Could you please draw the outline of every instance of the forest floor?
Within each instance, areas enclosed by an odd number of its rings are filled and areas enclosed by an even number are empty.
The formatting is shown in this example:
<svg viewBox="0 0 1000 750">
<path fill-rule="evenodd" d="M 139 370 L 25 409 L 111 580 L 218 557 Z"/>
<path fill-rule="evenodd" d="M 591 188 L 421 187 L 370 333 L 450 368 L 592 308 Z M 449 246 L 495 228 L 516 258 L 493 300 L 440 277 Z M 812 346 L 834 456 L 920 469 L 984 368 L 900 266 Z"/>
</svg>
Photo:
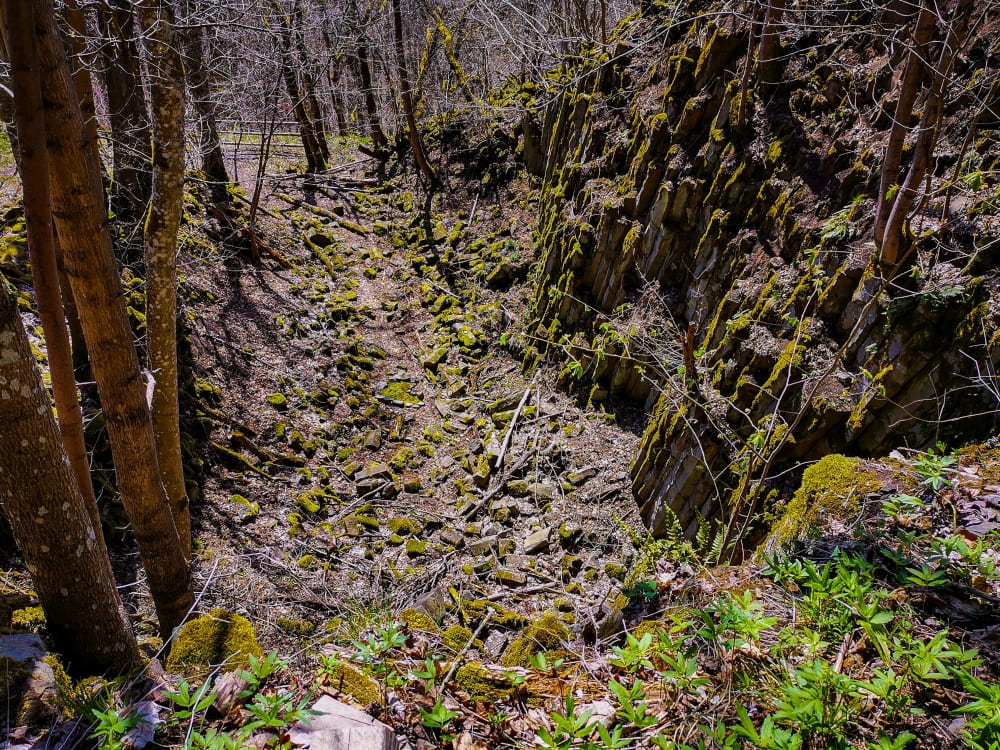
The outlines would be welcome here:
<svg viewBox="0 0 1000 750">
<path fill-rule="evenodd" d="M 993 443 L 952 454 L 910 452 L 871 463 L 832 455 L 817 463 L 797 496 L 820 539 L 784 555 L 725 566 L 703 542 L 645 537 L 627 476 L 647 416 L 638 405 L 603 401 L 562 386 L 559 365 L 545 362 L 528 375 L 506 344 L 508 332 L 523 331 L 532 292 L 533 230 L 538 220 L 532 187 L 494 158 L 475 168 L 475 152 L 456 155 L 441 191 L 428 200 L 412 174 L 377 174 L 351 142 L 342 142 L 329 173 L 308 180 L 276 163 L 266 180 L 254 258 L 245 225 L 251 179 L 220 209 L 197 179 L 189 179 L 179 258 L 186 372 L 182 400 L 185 459 L 197 489 L 192 505 L 198 611 L 229 610 L 250 619 L 264 653 L 275 652 L 287 665 L 258 685 L 253 705 L 166 716 L 156 741 L 186 747 L 287 746 L 286 730 L 320 691 L 359 706 L 393 727 L 403 750 L 511 748 L 904 747 L 928 748 L 995 747 L 1000 661 L 1000 451 Z M 108 534 L 123 595 L 147 656 L 160 646 L 139 566 L 125 535 Z M 26 319 L 35 333 L 16 208 L 5 211 L 0 270 L 19 287 Z M 115 512 L 106 443 L 95 417 L 89 423 L 108 531 L 126 524 Z M 141 280 L 126 269 L 127 302 L 141 332 Z M 235 743 L 200 741 L 194 727 L 230 732 Z M 103 688 L 95 693 L 121 701 L 107 716 L 127 714 L 128 695 Z M 209 678 L 218 692 L 235 664 L 214 664 Z M 12 554 L 5 588 L 26 586 Z M 258 724 L 268 707 L 281 709 L 277 724 Z M 177 673 L 164 677 L 166 687 L 181 690 Z M 200 683 L 205 671 L 191 668 L 186 677 Z"/>
<path fill-rule="evenodd" d="M 196 585 L 204 591 L 201 608 L 223 607 L 249 616 L 264 648 L 290 656 L 305 680 L 319 667 L 315 653 L 333 634 L 359 632 L 414 605 L 431 612 L 455 609 L 455 598 L 497 601 L 529 620 L 548 610 L 572 611 L 580 624 L 598 621 L 634 557 L 633 537 L 641 533 L 627 472 L 643 425 L 641 409 L 621 406 L 613 414 L 589 407 L 554 385 L 557 373 L 543 369 L 526 378 L 519 361 L 500 345 L 505 331 L 521 318 L 531 288 L 525 283 L 534 221 L 528 187 L 520 182 L 488 192 L 475 181 L 449 176 L 456 192 L 441 194 L 422 210 L 410 176 L 375 183 L 351 143 L 333 158 L 343 166 L 307 185 L 300 176 L 271 175 L 261 233 L 270 249 L 255 263 L 218 244 L 196 241 L 212 223 L 188 222 L 180 263 L 195 390 L 219 417 L 197 452 L 206 458 L 201 499 L 193 504 Z M 516 633 L 501 627 L 487 634 L 482 656 L 495 662 Z M 485 279 L 501 265 L 520 279 L 501 278 L 488 285 Z M 484 266 L 482 244 L 496 248 Z"/>
</svg>

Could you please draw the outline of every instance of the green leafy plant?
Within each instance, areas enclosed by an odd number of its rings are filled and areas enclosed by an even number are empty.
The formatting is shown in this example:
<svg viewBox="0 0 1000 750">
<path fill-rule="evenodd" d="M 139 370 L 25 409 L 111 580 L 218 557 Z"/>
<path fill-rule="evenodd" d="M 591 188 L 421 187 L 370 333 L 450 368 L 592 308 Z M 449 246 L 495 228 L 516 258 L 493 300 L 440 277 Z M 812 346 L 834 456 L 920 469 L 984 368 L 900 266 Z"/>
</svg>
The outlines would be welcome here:
<svg viewBox="0 0 1000 750">
<path fill-rule="evenodd" d="M 737 705 L 737 712 L 739 723 L 731 727 L 731 731 L 735 736 L 745 739 L 755 747 L 765 750 L 800 750 L 803 743 L 803 738 L 801 734 L 775 725 L 775 720 L 773 716 L 766 716 L 758 730 L 749 716 L 745 708 Z"/>
<path fill-rule="evenodd" d="M 744 591 L 737 594 L 727 592 L 715 603 L 701 612 L 704 625 L 697 633 L 710 640 L 720 640 L 725 648 L 729 650 L 739 649 L 748 643 L 758 642 L 762 633 L 777 624 L 777 617 L 763 615 L 764 605 L 755 599 L 752 591 Z"/>
<path fill-rule="evenodd" d="M 877 740 L 873 743 L 868 743 L 869 750 L 903 750 L 917 737 L 911 733 L 905 731 L 894 737 L 891 737 L 884 733 L 879 733 Z"/>
<path fill-rule="evenodd" d="M 441 698 L 438 698 L 430 711 L 420 709 L 421 723 L 424 727 L 439 731 L 445 730 L 459 715 L 458 713 L 450 710 L 445 706 Z"/>
<path fill-rule="evenodd" d="M 239 675 L 247 684 L 246 688 L 239 693 L 238 697 L 241 699 L 253 697 L 260 689 L 266 679 L 279 670 L 287 669 L 289 663 L 279 658 L 276 651 L 272 651 L 260 659 L 251 653 L 248 659 L 249 665 L 248 669 L 240 670 Z"/>
<path fill-rule="evenodd" d="M 968 717 L 967 722 L 962 731 L 963 737 L 974 750 L 996 750 L 1000 745 L 1000 684 L 986 682 L 971 675 L 964 675 L 961 680 L 964 688 L 976 699 L 954 711 Z"/>
<path fill-rule="evenodd" d="M 952 456 L 944 455 L 945 446 L 941 443 L 937 443 L 937 453 L 933 447 L 913 461 L 913 466 L 922 478 L 922 484 L 930 486 L 933 491 L 938 492 L 942 487 L 953 485 L 950 476 L 956 471 L 952 467 L 957 463 L 957 459 Z"/>
<path fill-rule="evenodd" d="M 626 643 L 624 647 L 612 647 L 614 655 L 608 660 L 612 665 L 633 673 L 643 668 L 650 669 L 655 668 L 649 656 L 653 646 L 653 634 L 647 631 L 640 640 L 630 633 L 626 637 Z"/>
<path fill-rule="evenodd" d="M 423 669 L 413 669 L 409 674 L 410 679 L 422 680 L 427 690 L 433 689 L 438 677 L 437 656 L 429 656 L 425 658 Z"/>
<path fill-rule="evenodd" d="M 140 718 L 138 712 L 132 711 L 125 713 L 114 704 L 114 699 L 109 691 L 105 708 L 92 708 L 90 714 L 95 722 L 91 732 L 90 737 L 99 741 L 99 745 L 102 750 L 122 750 L 123 746 L 122 741 L 127 732 L 139 724 Z"/>
<path fill-rule="evenodd" d="M 657 724 L 656 716 L 649 714 L 642 683 L 637 679 L 629 689 L 614 679 L 609 682 L 609 687 L 620 705 L 615 714 L 640 729 Z"/>
<path fill-rule="evenodd" d="M 590 720 L 593 714 L 593 710 L 588 710 L 578 715 L 575 710 L 575 703 L 572 695 L 566 694 L 564 712 L 552 712 L 550 716 L 553 722 L 554 726 L 551 732 L 545 727 L 539 727 L 536 740 L 540 747 L 550 750 L 568 748 L 577 739 L 584 739 L 592 733 L 593 729 Z"/>
<path fill-rule="evenodd" d="M 292 694 L 285 691 L 280 691 L 272 695 L 258 693 L 247 707 L 254 719 L 244 726 L 243 730 L 248 736 L 254 731 L 260 729 L 271 729 L 278 730 L 299 722 L 309 724 L 311 717 L 319 712 L 307 707 L 312 698 L 312 694 L 307 694 L 297 702 Z"/>
<path fill-rule="evenodd" d="M 531 667 L 541 672 L 554 672 L 562 666 L 564 662 L 564 658 L 556 658 L 549 662 L 548 658 L 544 652 L 540 652 L 529 655 L 528 660 Z"/>
<path fill-rule="evenodd" d="M 850 677 L 836 671 L 824 660 L 817 659 L 793 671 L 791 681 L 785 684 L 781 690 L 783 697 L 776 702 L 775 720 L 795 726 L 808 738 L 822 737 L 829 747 L 846 747 L 846 741 L 841 732 L 860 710 L 861 685 Z"/>
</svg>

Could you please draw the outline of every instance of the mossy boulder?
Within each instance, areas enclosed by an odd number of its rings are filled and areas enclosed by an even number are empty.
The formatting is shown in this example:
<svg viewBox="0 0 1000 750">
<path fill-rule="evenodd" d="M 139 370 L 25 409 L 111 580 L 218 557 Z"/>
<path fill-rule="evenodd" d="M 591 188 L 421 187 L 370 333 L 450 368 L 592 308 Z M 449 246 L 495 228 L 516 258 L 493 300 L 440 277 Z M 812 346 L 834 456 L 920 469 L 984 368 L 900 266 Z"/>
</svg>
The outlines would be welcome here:
<svg viewBox="0 0 1000 750">
<path fill-rule="evenodd" d="M 780 515 L 765 546 L 767 550 L 788 545 L 792 542 L 814 536 L 818 530 L 834 521 L 850 524 L 859 511 L 862 501 L 867 494 L 879 491 L 883 486 L 883 481 L 875 471 L 869 468 L 859 459 L 831 453 L 806 469 L 803 474 L 801 485 Z"/>
<path fill-rule="evenodd" d="M 439 633 L 440 629 L 432 617 L 425 612 L 412 608 L 408 608 L 401 611 L 399 617 L 411 631 L 429 633 Z"/>
<path fill-rule="evenodd" d="M 54 656 L 46 653 L 44 644 L 38 635 L 30 633 L 0 636 L 0 667 L 3 671 L 4 680 L 0 687 L 0 697 L 6 709 L 10 727 L 25 726 L 33 733 L 49 728 L 58 721 L 65 719 L 67 714 L 64 698 L 68 693 L 71 683 L 64 669 Z"/>
<path fill-rule="evenodd" d="M 455 685 L 461 690 L 468 694 L 471 700 L 493 703 L 505 700 L 513 693 L 513 687 L 509 679 L 501 672 L 494 672 L 486 668 L 483 664 L 476 662 L 470 662 L 459 668 L 455 674 Z"/>
<path fill-rule="evenodd" d="M 224 663 L 230 669 L 247 665 L 250 654 L 260 659 L 263 653 L 249 620 L 244 616 L 221 609 L 216 609 L 205 615 L 192 619 L 182 627 L 175 637 L 167 662 L 167 671 L 178 672 L 189 670 L 200 671 L 208 667 Z"/>
<path fill-rule="evenodd" d="M 286 410 L 288 406 L 287 398 L 284 394 L 275 392 L 267 396 L 266 400 L 271 406 L 280 411 Z"/>
<path fill-rule="evenodd" d="M 542 614 L 537 620 L 526 627 L 521 636 L 510 644 L 500 659 L 500 663 L 504 666 L 528 666 L 530 657 L 535 654 L 552 651 L 559 648 L 572 637 L 570 631 L 560 618 L 560 614 L 556 611 L 549 611 Z"/>
<path fill-rule="evenodd" d="M 349 697 L 358 704 L 364 706 L 379 702 L 383 699 L 379 686 L 370 678 L 348 663 L 341 661 L 330 666 L 324 670 L 323 680 L 328 686 Z"/>
<path fill-rule="evenodd" d="M 446 629 L 442 635 L 442 642 L 449 648 L 456 652 L 461 652 L 473 639 L 473 631 L 463 626 L 456 624 Z M 478 639 L 472 643 L 472 647 L 481 647 L 482 643 Z"/>
</svg>

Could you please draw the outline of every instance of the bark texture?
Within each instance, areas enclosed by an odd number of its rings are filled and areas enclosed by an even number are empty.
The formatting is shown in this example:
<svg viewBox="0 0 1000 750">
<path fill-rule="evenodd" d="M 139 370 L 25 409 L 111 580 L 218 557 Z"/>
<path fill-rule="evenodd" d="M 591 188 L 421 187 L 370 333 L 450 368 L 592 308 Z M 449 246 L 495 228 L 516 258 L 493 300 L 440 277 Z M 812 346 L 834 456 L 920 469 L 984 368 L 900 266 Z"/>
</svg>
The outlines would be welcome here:
<svg viewBox="0 0 1000 750">
<path fill-rule="evenodd" d="M 0 283 L 0 419 L 4 426 L 0 433 L 0 500 L 46 616 L 48 634 L 74 674 L 90 674 L 108 671 L 127 672 L 138 665 L 140 658 L 134 637 L 121 605 L 104 545 L 96 535 L 62 447 L 45 390 L 12 296 Z M 17 20 L 11 12 L 11 25 Z"/>
<path fill-rule="evenodd" d="M 271 0 L 271 6 L 275 19 L 278 24 L 281 48 L 281 58 L 280 62 L 281 74 L 292 105 L 292 112 L 298 126 L 307 162 L 307 171 L 311 173 L 323 171 L 328 168 L 328 149 L 321 124 L 316 121 L 315 97 L 311 96 L 307 86 L 303 86 L 297 71 L 298 65 L 295 58 L 296 45 L 293 39 L 292 20 L 275 0 Z"/>
<path fill-rule="evenodd" d="M 72 353 L 61 298 L 51 213 L 48 177 L 48 158 L 45 141 L 45 126 L 37 56 L 33 36 L 19 33 L 8 33 L 7 40 L 15 105 L 14 117 L 18 138 L 27 238 L 38 313 L 42 323 L 59 427 L 77 485 L 98 539 L 103 542 L 100 519 L 90 473 L 80 406 L 75 379 Z M 24 9 L 10 9 L 12 20 L 19 23 Z M 15 26 L 8 32 L 17 32 Z"/>
<path fill-rule="evenodd" d="M 104 408 L 120 492 L 132 525 L 164 637 L 183 620 L 193 602 L 188 570 L 159 473 L 151 419 L 114 261 L 95 150 L 90 143 L 68 67 L 65 51 L 57 34 L 52 6 L 45 0 L 32 0 L 45 106 L 53 212 L 67 270 L 88 345 L 93 370 Z"/>
<path fill-rule="evenodd" d="M 174 43 L 173 25 L 167 7 L 159 0 L 143 0 L 137 8 L 148 54 L 150 99 L 153 131 L 153 179 L 151 199 L 144 230 L 144 247 L 146 266 L 146 321 L 149 370 L 154 378 L 151 412 L 160 470 L 180 543 L 186 558 L 190 555 L 190 519 L 183 470 L 180 443 L 178 390 L 176 276 L 177 237 L 182 212 L 184 163 L 184 74 L 182 61 Z"/>
</svg>

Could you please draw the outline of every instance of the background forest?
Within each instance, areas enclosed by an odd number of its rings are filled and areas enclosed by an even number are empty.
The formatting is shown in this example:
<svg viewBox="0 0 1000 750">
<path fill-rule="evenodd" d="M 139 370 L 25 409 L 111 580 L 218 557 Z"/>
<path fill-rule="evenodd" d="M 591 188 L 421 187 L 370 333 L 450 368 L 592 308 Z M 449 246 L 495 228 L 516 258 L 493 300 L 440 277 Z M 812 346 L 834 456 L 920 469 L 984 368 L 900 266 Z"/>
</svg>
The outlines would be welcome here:
<svg viewBox="0 0 1000 750">
<path fill-rule="evenodd" d="M 9 746 L 357 747 L 1000 748 L 997 617 L 1000 600 L 997 295 L 999 39 L 995 0 L 856 2 L 419 3 L 22 0 L 0 3 L 6 148 L 0 162 L 0 496 L 6 566 L 0 610 Z"/>
</svg>

